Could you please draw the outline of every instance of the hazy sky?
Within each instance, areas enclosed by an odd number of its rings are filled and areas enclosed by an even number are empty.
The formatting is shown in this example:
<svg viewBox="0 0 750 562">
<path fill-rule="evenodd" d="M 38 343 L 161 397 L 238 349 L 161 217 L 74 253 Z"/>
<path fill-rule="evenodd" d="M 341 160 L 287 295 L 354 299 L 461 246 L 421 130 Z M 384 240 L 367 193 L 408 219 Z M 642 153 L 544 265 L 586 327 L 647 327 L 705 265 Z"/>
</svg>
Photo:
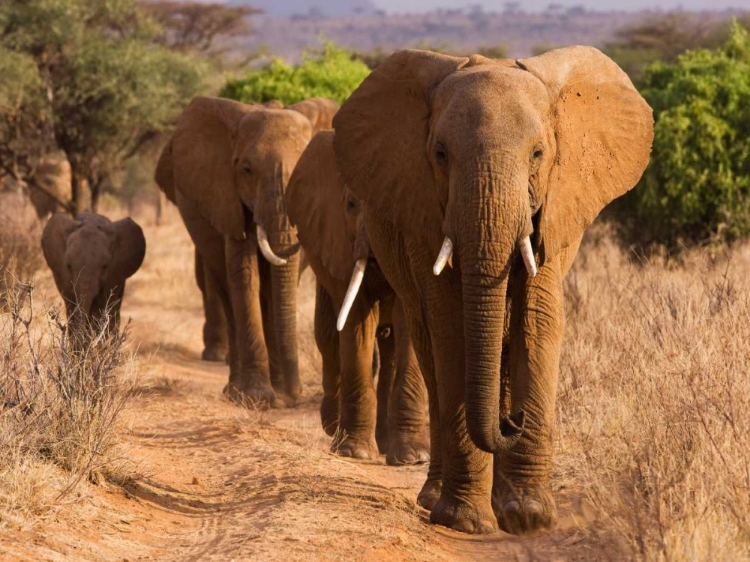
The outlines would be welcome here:
<svg viewBox="0 0 750 562">
<path fill-rule="evenodd" d="M 618 9 L 623 10 L 636 10 L 646 8 L 676 9 L 681 8 L 688 10 L 739 8 L 750 9 L 750 0 L 520 0 L 520 4 L 526 11 L 543 10 L 551 3 L 557 3 L 566 6 L 582 5 L 589 9 L 602 10 Z M 466 0 L 462 1 L 450 0 L 370 0 L 375 4 L 390 12 L 412 12 L 425 11 L 437 8 L 454 8 L 458 6 L 474 4 L 481 4 L 486 10 L 501 11 L 507 0 Z"/>
</svg>

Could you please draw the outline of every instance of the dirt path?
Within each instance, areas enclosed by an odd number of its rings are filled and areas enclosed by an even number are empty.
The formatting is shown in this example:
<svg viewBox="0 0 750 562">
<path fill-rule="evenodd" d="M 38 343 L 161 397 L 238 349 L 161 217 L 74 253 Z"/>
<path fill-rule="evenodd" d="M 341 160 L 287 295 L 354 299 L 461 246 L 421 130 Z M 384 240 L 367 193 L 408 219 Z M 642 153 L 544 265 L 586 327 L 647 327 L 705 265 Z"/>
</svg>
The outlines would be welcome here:
<svg viewBox="0 0 750 562">
<path fill-rule="evenodd" d="M 191 247 L 181 226 L 175 221 L 164 226 L 147 228 L 149 251 L 144 267 L 129 285 L 123 315 L 133 317 L 132 339 L 140 354 L 141 392 L 128 413 L 126 442 L 129 458 L 142 476 L 124 487 L 88 485 L 84 497 L 31 531 L 0 542 L 1 559 L 48 560 L 162 560 L 166 561 L 231 560 L 568 560 L 593 558 L 592 545 L 578 526 L 581 511 L 572 491 L 559 491 L 561 522 L 555 531 L 535 537 L 518 538 L 503 534 L 481 538 L 466 537 L 428 524 L 428 514 L 414 503 L 426 472 L 425 466 L 394 468 L 379 462 L 351 462 L 328 454 L 329 439 L 321 430 L 317 410 L 321 393 L 311 325 L 313 292 L 309 278 L 303 280 L 300 320 L 304 400 L 293 409 L 258 412 L 237 408 L 220 397 L 227 375 L 227 367 L 199 361 L 201 316 L 199 296 L 193 282 Z"/>
</svg>

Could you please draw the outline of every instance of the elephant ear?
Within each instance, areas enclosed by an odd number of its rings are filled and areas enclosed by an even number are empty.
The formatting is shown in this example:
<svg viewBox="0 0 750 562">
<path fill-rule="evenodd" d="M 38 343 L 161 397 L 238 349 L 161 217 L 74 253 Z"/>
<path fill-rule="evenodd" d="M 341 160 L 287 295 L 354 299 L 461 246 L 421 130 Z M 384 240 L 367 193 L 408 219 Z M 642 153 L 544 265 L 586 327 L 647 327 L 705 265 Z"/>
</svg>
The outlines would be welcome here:
<svg viewBox="0 0 750 562">
<path fill-rule="evenodd" d="M 339 109 L 339 105 L 333 100 L 326 98 L 313 98 L 288 106 L 286 109 L 292 110 L 302 114 L 310 121 L 313 127 L 313 135 L 320 131 L 333 128 L 332 122 L 334 117 Z"/>
<path fill-rule="evenodd" d="M 556 157 L 547 180 L 546 199 L 542 204 L 539 231 L 542 260 L 549 258 L 576 241 L 606 205 L 635 186 L 648 164 L 653 136 L 653 119 L 651 109 L 635 88 L 626 74 L 610 59 L 593 47 L 570 47 L 551 51 L 541 56 L 518 61 L 518 65 L 538 77 L 547 87 L 551 95 L 556 147 Z"/>
<path fill-rule="evenodd" d="M 57 286 L 61 293 L 65 294 L 68 284 L 67 282 L 68 278 L 67 269 L 65 261 L 66 255 L 67 240 L 70 234 L 79 227 L 81 223 L 74 220 L 68 215 L 64 213 L 55 213 L 48 221 L 43 231 L 42 238 L 42 247 L 44 258 L 52 273 Z"/>
<path fill-rule="evenodd" d="M 418 238 L 436 253 L 442 242 L 442 211 L 427 153 L 431 93 L 445 77 L 469 63 L 469 59 L 454 57 L 426 51 L 404 50 L 392 54 L 370 74 L 344 104 L 334 119 L 335 136 L 334 149 L 344 182 L 366 206 L 391 222 L 400 230 Z"/>
<path fill-rule="evenodd" d="M 155 172 L 154 178 L 158 186 L 172 204 L 176 204 L 175 190 L 174 185 L 174 177 L 172 161 L 172 154 L 171 139 L 163 149 L 159 158 Z"/>
<path fill-rule="evenodd" d="M 346 281 L 351 276 L 353 261 L 353 249 L 347 228 L 345 216 L 345 188 L 336 165 L 333 149 L 333 131 L 321 131 L 315 135 L 302 154 L 290 178 L 285 196 L 287 211 L 291 221 L 296 225 L 298 237 L 305 251 L 318 259 L 332 277 Z"/>
<path fill-rule="evenodd" d="M 219 98 L 196 97 L 185 109 L 180 116 L 171 142 L 174 187 L 180 194 L 193 203 L 219 232 L 237 239 L 243 239 L 245 235 L 244 210 L 236 187 L 233 161 L 234 141 L 240 120 L 247 114 L 254 111 L 259 107 Z"/>
<path fill-rule="evenodd" d="M 128 278 L 135 274 L 141 266 L 145 256 L 146 243 L 142 228 L 129 217 L 112 223 L 112 229 L 115 234 L 115 240 L 113 253 L 114 259 L 111 269 L 110 274 L 115 281 L 119 282 Z"/>
</svg>

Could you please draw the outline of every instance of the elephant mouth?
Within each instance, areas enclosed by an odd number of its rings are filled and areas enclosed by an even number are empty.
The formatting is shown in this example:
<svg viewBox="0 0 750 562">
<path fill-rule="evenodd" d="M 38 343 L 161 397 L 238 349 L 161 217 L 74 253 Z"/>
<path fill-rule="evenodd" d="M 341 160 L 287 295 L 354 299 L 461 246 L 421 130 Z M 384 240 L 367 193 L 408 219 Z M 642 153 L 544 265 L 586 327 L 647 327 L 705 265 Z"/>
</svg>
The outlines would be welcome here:
<svg viewBox="0 0 750 562">
<path fill-rule="evenodd" d="M 276 249 L 272 249 L 272 245 L 269 241 L 268 235 L 265 230 L 260 224 L 256 224 L 256 231 L 259 249 L 263 255 L 272 265 L 280 266 L 288 264 L 286 258 L 290 257 L 298 252 L 300 248 L 300 244 L 295 235 L 290 232 L 283 232 L 274 236 L 275 240 L 273 245 Z"/>
<path fill-rule="evenodd" d="M 519 242 L 519 250 L 529 277 L 535 277 L 537 273 L 537 267 L 530 238 L 530 236 L 526 236 Z M 450 238 L 446 236 L 435 262 L 433 266 L 433 274 L 438 277 L 446 265 L 452 263 L 453 249 L 453 243 Z"/>
</svg>

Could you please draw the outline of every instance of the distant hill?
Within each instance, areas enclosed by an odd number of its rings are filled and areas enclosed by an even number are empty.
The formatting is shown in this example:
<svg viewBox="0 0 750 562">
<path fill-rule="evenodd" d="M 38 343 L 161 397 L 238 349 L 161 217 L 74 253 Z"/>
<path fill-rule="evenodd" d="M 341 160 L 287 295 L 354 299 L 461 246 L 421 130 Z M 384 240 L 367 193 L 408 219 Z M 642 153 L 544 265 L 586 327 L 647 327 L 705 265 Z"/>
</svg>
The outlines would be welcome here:
<svg viewBox="0 0 750 562">
<path fill-rule="evenodd" d="M 648 13 L 603 12 L 543 13 L 498 13 L 464 10 L 430 12 L 425 14 L 387 15 L 381 12 L 369 13 L 358 16 L 328 17 L 313 16 L 271 17 L 265 15 L 252 18 L 254 30 L 243 46 L 251 50 L 267 46 L 273 54 L 292 60 L 298 60 L 301 52 L 307 47 L 320 45 L 320 37 L 355 50 L 368 51 L 378 48 L 386 50 L 409 47 L 437 47 L 468 54 L 483 46 L 507 45 L 509 56 L 518 57 L 531 55 L 535 47 L 540 45 L 557 46 L 574 44 L 601 45 L 612 38 L 616 30 L 647 17 Z"/>
<path fill-rule="evenodd" d="M 400 48 L 437 48 L 457 54 L 471 54 L 481 47 L 506 46 L 509 57 L 526 57 L 541 49 L 569 45 L 590 45 L 600 47 L 613 40 L 618 30 L 642 21 L 663 16 L 664 12 L 656 11 L 627 12 L 623 11 L 595 12 L 578 7 L 537 12 L 487 12 L 476 6 L 465 9 L 441 10 L 428 13 L 390 15 L 378 10 L 371 11 L 370 0 L 247 0 L 253 5 L 263 7 L 267 4 L 275 6 L 264 15 L 253 17 L 253 33 L 241 43 L 244 50 L 266 49 L 273 54 L 294 62 L 300 60 L 302 51 L 309 47 L 319 47 L 321 37 L 348 48 L 365 52 L 380 49 L 386 52 Z M 362 11 L 357 15 L 324 16 L 317 12 L 282 17 L 273 15 L 280 10 L 293 10 L 293 6 L 312 6 L 317 3 L 326 5 L 326 10 L 353 10 L 358 5 Z M 713 19 L 727 20 L 731 11 L 701 12 L 700 17 L 707 23 Z"/>
<path fill-rule="evenodd" d="M 288 16 L 311 15 L 333 17 L 357 15 L 377 12 L 377 7 L 369 0 L 231 0 L 227 3 L 235 5 L 249 5 L 263 10 L 265 14 L 272 16 Z"/>
</svg>

